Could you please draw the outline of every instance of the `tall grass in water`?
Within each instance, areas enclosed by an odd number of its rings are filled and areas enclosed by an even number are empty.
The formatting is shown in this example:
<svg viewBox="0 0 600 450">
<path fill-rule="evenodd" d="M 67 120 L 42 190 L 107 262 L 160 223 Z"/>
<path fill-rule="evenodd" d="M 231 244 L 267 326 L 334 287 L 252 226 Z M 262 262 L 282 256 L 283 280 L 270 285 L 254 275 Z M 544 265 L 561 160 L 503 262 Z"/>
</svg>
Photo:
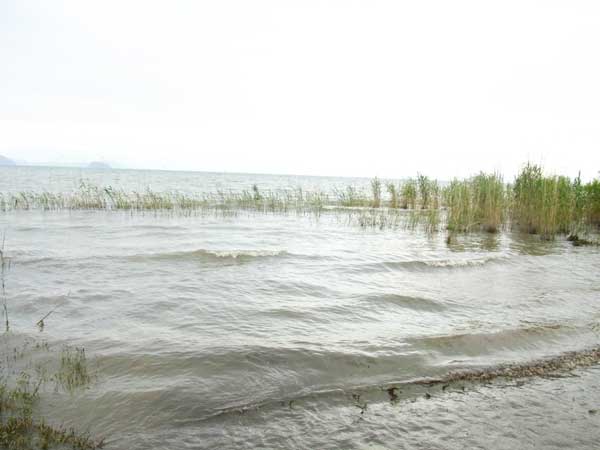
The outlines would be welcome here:
<svg viewBox="0 0 600 450">
<path fill-rule="evenodd" d="M 429 204 L 430 209 L 439 210 L 440 208 L 440 200 L 441 202 L 440 194 L 441 192 L 439 184 L 437 180 L 431 180 L 430 183 L 430 191 L 431 195 L 430 200 L 430 206 Z"/>
<path fill-rule="evenodd" d="M 22 364 L 19 360 L 27 357 L 29 352 L 51 351 L 47 343 L 36 343 L 34 348 L 27 345 L 31 342 L 26 341 L 22 348 L 4 348 L 3 364 L 0 368 L 0 448 L 17 450 L 54 449 L 95 450 L 103 447 L 103 440 L 96 441 L 85 434 L 81 434 L 72 429 L 51 425 L 44 416 L 39 417 L 38 407 L 45 385 L 61 374 L 72 382 L 69 393 L 73 393 L 76 388 L 84 388 L 90 381 L 84 361 L 77 360 L 77 367 L 66 365 L 61 361 L 60 373 L 52 376 L 48 371 L 53 361 L 37 362 L 34 370 L 32 362 Z M 26 366 L 22 370 L 11 365 Z M 82 372 L 88 378 L 81 380 Z M 58 383 L 54 391 L 60 391 Z"/>
<path fill-rule="evenodd" d="M 558 233 L 566 234 L 572 232 L 576 221 L 575 208 L 575 194 L 574 185 L 568 177 L 563 176 L 554 177 L 555 188 L 554 199 L 551 199 L 554 203 L 556 225 Z"/>
<path fill-rule="evenodd" d="M 506 196 L 506 189 L 501 175 L 497 173 L 489 174 L 480 173 L 472 181 L 474 193 L 474 200 L 476 207 L 476 212 L 475 216 L 481 228 L 489 232 L 496 232 L 502 227 L 505 218 Z"/>
<path fill-rule="evenodd" d="M 475 224 L 475 213 L 472 200 L 473 198 L 471 184 L 468 180 L 460 180 L 454 179 L 444 191 L 444 198 L 447 208 L 447 227 L 450 231 L 457 232 L 466 232 L 471 230 Z"/>
<path fill-rule="evenodd" d="M 254 185 L 243 191 L 220 191 L 208 193 L 159 192 L 148 188 L 142 191 L 127 191 L 109 186 L 101 187 L 82 181 L 77 191 L 64 194 L 37 192 L 0 193 L 0 211 L 34 209 L 51 210 L 74 209 L 152 211 L 159 210 L 189 214 L 193 211 L 221 214 L 235 214 L 239 211 L 247 210 L 265 213 L 286 213 L 294 210 L 297 214 L 314 213 L 318 214 L 327 209 L 333 213 L 341 206 L 345 208 L 380 208 L 384 204 L 394 210 L 398 208 L 423 211 L 412 222 L 422 224 L 427 222 L 429 230 L 438 229 L 444 218 L 441 200 L 447 208 L 447 228 L 452 232 L 465 232 L 483 230 L 494 232 L 509 224 L 514 228 L 550 239 L 557 234 L 568 234 L 574 237 L 586 235 L 600 227 L 600 179 L 584 184 L 579 177 L 574 180 L 561 176 L 545 176 L 539 166 L 526 164 L 511 186 L 505 185 L 500 174 L 481 174 L 465 180 L 455 180 L 441 190 L 439 183 L 421 174 L 415 179 L 408 179 L 397 185 L 385 183 L 387 196 L 385 203 L 382 190 L 384 186 L 377 177 L 370 182 L 370 192 L 352 186 L 333 190 L 333 195 L 321 192 L 306 192 L 301 189 L 265 191 Z M 396 219 L 384 223 L 396 223 Z M 366 224 L 371 219 L 363 219 Z"/>
<path fill-rule="evenodd" d="M 544 182 L 541 167 L 534 165 L 528 163 L 521 171 L 517 177 L 514 184 L 513 189 L 514 200 L 512 214 L 513 225 L 517 225 L 523 230 L 533 234 L 538 233 L 540 226 L 540 220 L 539 216 L 542 210 L 543 203 Z"/>
<path fill-rule="evenodd" d="M 401 202 L 401 207 L 404 209 L 416 209 L 418 190 L 416 181 L 412 179 L 408 179 L 402 184 L 400 192 Z"/>
<path fill-rule="evenodd" d="M 463 232 L 481 229 L 490 232 L 495 232 L 501 229 L 505 220 L 506 190 L 501 176 L 497 173 L 491 174 L 482 173 L 472 178 L 465 180 L 454 180 L 444 191 L 444 198 L 448 211 L 447 227 L 450 231 Z"/>
<path fill-rule="evenodd" d="M 513 199 L 512 216 L 513 226 L 517 226 L 522 230 L 532 234 L 539 234 L 546 239 L 550 239 L 559 233 L 571 233 L 577 221 L 578 181 L 572 183 L 569 178 L 561 176 L 545 176 L 538 165 L 527 164 L 521 171 L 515 180 L 513 188 Z M 582 212 L 587 208 L 582 204 Z"/>
<path fill-rule="evenodd" d="M 389 203 L 390 208 L 394 209 L 398 208 L 400 204 L 399 199 L 399 189 L 394 183 L 390 182 L 386 183 L 386 188 L 390 198 Z"/>
<path fill-rule="evenodd" d="M 421 209 L 428 209 L 430 205 L 429 205 L 432 195 L 431 188 L 431 184 L 429 178 L 421 174 L 418 174 L 417 177 L 418 190 L 421 204 Z"/>
<path fill-rule="evenodd" d="M 360 207 L 368 205 L 368 200 L 353 186 L 347 186 L 345 190 L 341 190 L 335 189 L 335 194 L 339 205 L 346 207 Z"/>
<path fill-rule="evenodd" d="M 382 192 L 381 187 L 381 181 L 376 177 L 371 181 L 371 185 L 372 197 L 373 197 L 371 206 L 374 208 L 379 208 L 381 205 L 381 196 Z"/>
<path fill-rule="evenodd" d="M 437 209 L 440 205 L 440 188 L 437 180 L 432 180 L 422 174 L 418 174 L 416 184 L 418 189 L 418 193 L 421 209 Z"/>
<path fill-rule="evenodd" d="M 596 227 L 600 227 L 600 179 L 596 179 L 584 186 L 584 192 L 585 204 L 586 206 L 585 211 L 586 221 L 591 225 Z"/>
<path fill-rule="evenodd" d="M 164 211 L 247 209 L 262 211 L 285 212 L 292 210 L 307 212 L 319 212 L 330 201 L 325 194 L 318 192 L 305 192 L 301 190 L 269 191 L 263 192 L 255 185 L 249 190 L 238 192 L 224 192 L 192 194 L 177 192 L 164 192 L 154 191 L 148 188 L 143 191 L 127 191 L 110 186 L 100 187 L 82 181 L 78 190 L 67 194 L 55 194 L 43 192 L 0 193 L 0 211 L 29 209 L 58 210 L 68 209 L 75 210 L 91 209 L 96 210 L 128 210 L 143 211 L 166 210 Z"/>
</svg>

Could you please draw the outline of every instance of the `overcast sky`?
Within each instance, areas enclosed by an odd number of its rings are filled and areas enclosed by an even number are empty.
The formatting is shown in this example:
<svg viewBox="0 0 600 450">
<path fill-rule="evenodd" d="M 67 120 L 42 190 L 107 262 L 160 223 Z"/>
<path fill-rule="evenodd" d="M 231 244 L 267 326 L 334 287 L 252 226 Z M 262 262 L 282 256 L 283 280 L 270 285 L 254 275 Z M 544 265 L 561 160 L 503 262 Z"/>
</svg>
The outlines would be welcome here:
<svg viewBox="0 0 600 450">
<path fill-rule="evenodd" d="M 263 0 L 168 1 L 0 0 L 0 153 L 20 161 L 62 163 L 103 159 L 123 167 L 276 173 L 402 177 L 420 172 L 437 177 L 467 176 L 480 170 L 500 170 L 510 177 L 527 159 L 542 164 L 550 171 L 575 175 L 580 168 L 587 179 L 600 171 L 600 1 L 387 1 Z"/>
</svg>

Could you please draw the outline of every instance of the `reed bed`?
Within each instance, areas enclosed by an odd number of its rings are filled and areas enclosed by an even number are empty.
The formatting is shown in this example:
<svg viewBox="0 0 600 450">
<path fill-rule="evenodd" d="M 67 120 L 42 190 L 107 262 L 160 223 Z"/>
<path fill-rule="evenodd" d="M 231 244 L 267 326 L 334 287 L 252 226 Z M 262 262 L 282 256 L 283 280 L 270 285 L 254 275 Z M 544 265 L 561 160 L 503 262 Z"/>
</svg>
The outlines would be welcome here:
<svg viewBox="0 0 600 450">
<path fill-rule="evenodd" d="M 382 193 L 381 186 L 381 182 L 376 176 L 375 178 L 371 180 L 371 184 L 372 196 L 373 197 L 371 206 L 374 208 L 379 208 L 381 205 L 381 197 Z"/>
<path fill-rule="evenodd" d="M 600 198 L 596 197 L 596 186 L 600 186 L 597 179 L 583 186 L 579 177 L 573 180 L 563 176 L 544 176 L 541 166 L 527 164 L 518 175 L 512 188 L 513 193 L 512 216 L 512 225 L 523 231 L 534 234 L 539 234 L 542 238 L 551 239 L 558 234 L 569 234 L 575 236 L 598 227 L 600 223 L 596 216 L 595 212 L 600 206 Z"/>
<path fill-rule="evenodd" d="M 444 190 L 444 201 L 448 210 L 447 227 L 450 231 L 461 232 L 467 232 L 475 230 L 482 230 L 490 232 L 495 232 L 502 229 L 506 218 L 507 190 L 500 174 L 486 174 L 482 173 L 472 178 L 465 180 L 454 180 Z"/>
<path fill-rule="evenodd" d="M 395 183 L 374 178 L 366 191 L 351 185 L 331 192 L 305 191 L 300 188 L 274 191 L 261 189 L 256 185 L 238 192 L 227 191 L 193 194 L 173 191 L 165 192 L 154 191 L 149 188 L 142 191 L 127 191 L 110 186 L 103 187 L 82 181 L 79 188 L 70 193 L 32 192 L 0 193 L 0 211 L 39 209 L 44 210 L 81 210 L 175 211 L 184 214 L 194 211 L 213 211 L 225 214 L 246 210 L 259 212 L 313 214 L 357 210 L 355 222 L 362 227 L 373 226 L 381 228 L 398 226 L 401 221 L 407 229 L 423 225 L 428 232 L 446 229 L 451 233 L 462 233 L 476 231 L 497 232 L 507 228 L 538 235 L 545 239 L 551 239 L 560 234 L 569 235 L 575 239 L 600 231 L 600 179 L 584 184 L 579 177 L 572 179 L 564 176 L 546 175 L 540 166 L 527 163 L 511 184 L 507 184 L 500 173 L 481 173 L 470 178 L 441 183 L 419 173 L 416 178 Z M 411 214 L 398 215 L 394 212 L 407 209 Z"/>
<path fill-rule="evenodd" d="M 412 179 L 409 179 L 403 183 L 400 189 L 401 195 L 401 207 L 404 209 L 416 209 L 417 205 L 417 186 L 416 181 Z"/>
<path fill-rule="evenodd" d="M 143 191 L 127 191 L 110 186 L 102 187 L 82 182 L 79 189 L 71 193 L 61 194 L 41 192 L 0 193 L 0 211 L 40 209 L 48 211 L 55 210 L 134 210 L 138 211 L 167 210 L 237 209 L 248 209 L 264 211 L 281 212 L 300 209 L 314 211 L 320 211 L 328 202 L 328 197 L 319 192 L 306 192 L 299 188 L 291 191 L 272 191 L 262 192 L 254 185 L 252 189 L 239 192 L 230 192 L 218 191 L 213 193 L 191 194 L 179 192 L 162 192 L 154 191 L 149 188 Z"/>
</svg>

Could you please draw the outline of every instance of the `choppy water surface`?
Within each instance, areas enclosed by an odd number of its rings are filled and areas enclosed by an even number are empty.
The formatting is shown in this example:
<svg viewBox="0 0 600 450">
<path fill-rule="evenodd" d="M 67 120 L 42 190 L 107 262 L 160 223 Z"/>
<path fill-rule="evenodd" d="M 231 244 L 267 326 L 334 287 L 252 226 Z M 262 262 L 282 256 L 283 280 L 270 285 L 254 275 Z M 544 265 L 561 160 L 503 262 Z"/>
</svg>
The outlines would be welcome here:
<svg viewBox="0 0 600 450">
<path fill-rule="evenodd" d="M 345 225 L 337 214 L 310 215 L 241 213 L 230 217 L 99 211 L 21 211 L 0 214 L 0 225 L 6 235 L 5 251 L 12 259 L 5 283 L 13 332 L 40 337 L 34 322 L 56 307 L 41 335 L 53 346 L 66 342 L 85 347 L 87 354 L 96 358 L 98 377 L 88 390 L 71 395 L 50 394 L 41 406 L 57 420 L 108 438 L 108 448 L 129 449 L 164 448 L 594 448 L 600 439 L 600 373 L 595 366 L 567 373 L 568 377 L 470 385 L 430 392 L 417 383 L 453 371 L 529 361 L 600 344 L 600 250 L 573 246 L 561 240 L 542 243 L 535 237 L 512 234 L 461 236 L 448 245 L 444 235 L 395 230 L 367 230 Z M 2 189 L 57 190 L 48 180 L 54 177 L 76 186 L 80 172 L 70 169 L 19 169 L 2 169 Z M 192 178 L 195 186 L 227 185 L 229 176 L 123 171 L 96 175 L 120 187 L 140 186 L 153 176 L 178 189 Z M 349 180 L 232 175 L 242 189 L 262 181 L 272 188 L 292 186 L 343 186 Z M 392 385 L 400 387 L 391 397 L 386 389 Z"/>
</svg>

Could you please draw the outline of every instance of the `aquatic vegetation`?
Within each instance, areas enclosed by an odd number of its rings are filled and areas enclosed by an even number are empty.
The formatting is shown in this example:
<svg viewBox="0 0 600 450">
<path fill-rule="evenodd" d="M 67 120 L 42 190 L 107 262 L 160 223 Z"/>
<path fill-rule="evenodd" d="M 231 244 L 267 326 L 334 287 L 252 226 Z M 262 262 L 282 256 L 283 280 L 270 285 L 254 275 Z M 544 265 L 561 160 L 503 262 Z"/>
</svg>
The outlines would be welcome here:
<svg viewBox="0 0 600 450">
<path fill-rule="evenodd" d="M 490 174 L 483 174 L 483 173 L 473 178 L 471 182 L 474 196 L 473 200 L 476 208 L 475 213 L 475 217 L 482 229 L 491 232 L 496 232 L 502 227 L 505 218 L 506 196 L 505 186 L 501 175 L 496 173 Z"/>
<path fill-rule="evenodd" d="M 363 207 L 368 205 L 368 199 L 353 186 L 347 186 L 345 190 L 340 190 L 336 189 L 334 190 L 337 201 L 336 203 L 341 206 L 348 207 Z"/>
<path fill-rule="evenodd" d="M 103 447 L 103 440 L 96 441 L 86 434 L 77 433 L 74 429 L 49 424 L 45 418 L 36 416 L 36 408 L 45 384 L 52 380 L 69 380 L 68 387 L 70 392 L 89 383 L 90 378 L 86 365 L 84 353 L 77 348 L 74 352 L 70 349 L 62 353 L 59 363 L 60 368 L 57 375 L 50 377 L 48 367 L 43 364 L 36 364 L 32 375 L 31 364 L 26 362 L 31 352 L 51 352 L 47 342 L 43 341 L 31 345 L 29 340 L 11 350 L 6 340 L 3 352 L 12 354 L 12 358 L 3 358 L 5 362 L 0 370 L 0 448 L 20 450 L 60 448 L 68 447 L 78 450 L 91 450 Z M 17 370 L 17 377 L 11 376 L 10 363 L 17 363 L 24 359 L 19 365 L 26 368 Z M 50 360 L 45 364 L 52 364 L 54 360 Z"/>
<path fill-rule="evenodd" d="M 72 392 L 89 384 L 92 378 L 88 369 L 84 349 L 65 346 L 60 355 L 58 372 L 54 376 L 50 376 L 47 364 L 52 365 L 53 359 L 44 364 L 36 363 L 33 367 L 28 357 L 32 352 L 51 352 L 47 341 L 37 341 L 33 346 L 27 338 L 22 345 L 13 347 L 9 345 L 12 335 L 8 329 L 8 317 L 5 305 L 6 321 L 6 331 L 2 336 L 4 346 L 0 350 L 2 363 L 0 367 L 0 448 L 19 450 L 48 449 L 53 448 L 59 449 L 67 447 L 77 450 L 93 450 L 103 447 L 103 440 L 95 440 L 70 428 L 51 425 L 42 417 L 37 417 L 35 412 L 44 385 L 52 379 L 67 392 Z M 4 254 L 4 244 L 0 256 L 2 264 L 2 286 L 4 301 L 6 306 L 6 296 L 4 282 L 4 271 L 8 265 L 9 258 Z"/>
<path fill-rule="evenodd" d="M 391 182 L 386 183 L 386 188 L 390 198 L 389 203 L 389 207 L 395 209 L 399 207 L 399 188 L 397 188 L 395 184 Z"/>
<path fill-rule="evenodd" d="M 260 201 L 262 197 L 261 197 L 258 186 L 255 184 L 253 184 L 252 188 L 253 196 L 253 200 L 256 202 Z"/>
<path fill-rule="evenodd" d="M 400 223 L 400 216 L 392 211 L 369 209 L 364 209 L 357 212 L 355 217 L 351 216 L 361 228 L 373 228 L 386 229 L 398 227 Z"/>
<path fill-rule="evenodd" d="M 409 179 L 403 183 L 401 189 L 401 207 L 404 209 L 416 209 L 417 195 L 417 185 L 414 179 Z"/>
<path fill-rule="evenodd" d="M 505 218 L 505 209 L 506 205 L 505 188 L 502 178 L 499 174 L 486 174 L 482 173 L 472 178 L 465 180 L 454 180 L 444 191 L 444 198 L 448 211 L 448 221 L 447 228 L 451 231 L 465 232 L 480 229 L 490 232 L 496 232 L 502 228 Z"/>
<path fill-rule="evenodd" d="M 103 447 L 103 440 L 96 441 L 84 434 L 83 435 L 71 429 L 49 425 L 44 419 L 36 419 L 33 414 L 35 405 L 39 401 L 41 381 L 33 382 L 27 372 L 22 372 L 17 381 L 15 386 L 11 387 L 5 382 L 0 384 L 0 447 L 8 449 L 21 450 L 60 448 L 67 446 L 76 450 L 93 450 Z"/>
<path fill-rule="evenodd" d="M 428 177 L 418 173 L 417 178 L 418 190 L 421 208 L 422 209 L 427 209 L 430 207 L 430 203 L 432 196 L 432 189 L 431 182 Z"/>
<path fill-rule="evenodd" d="M 103 188 L 82 182 L 78 190 L 65 194 L 59 194 L 27 192 L 0 194 L 0 207 L 3 211 L 36 209 L 47 210 L 99 210 L 176 211 L 213 209 L 249 209 L 261 211 L 286 212 L 290 210 L 318 211 L 329 202 L 324 194 L 319 192 L 304 192 L 300 189 L 295 190 L 261 192 L 255 184 L 252 189 L 239 192 L 227 192 L 219 191 L 213 193 L 190 194 L 179 192 L 162 192 L 154 191 L 149 188 L 141 192 L 135 191 L 128 192 L 109 186 Z"/>
<path fill-rule="evenodd" d="M 482 173 L 466 179 L 456 179 L 442 187 L 439 182 L 421 174 L 415 179 L 407 179 L 397 185 L 392 182 L 384 182 L 376 177 L 369 182 L 370 193 L 350 184 L 343 189 L 333 188 L 332 192 L 308 191 L 301 188 L 274 190 L 262 190 L 256 183 L 243 190 L 194 193 L 174 191 L 155 191 L 149 188 L 139 191 L 128 191 L 110 186 L 101 187 L 82 180 L 77 190 L 69 193 L 32 192 L 0 193 L 0 211 L 40 209 L 49 211 L 56 210 L 159 211 L 176 214 L 213 214 L 226 217 L 235 216 L 240 211 L 253 211 L 261 213 L 340 214 L 344 209 L 357 210 L 401 209 L 427 211 L 427 213 L 398 216 L 363 211 L 350 221 L 362 227 L 384 228 L 401 226 L 412 229 L 422 226 L 428 233 L 446 228 L 451 233 L 480 231 L 497 232 L 507 227 L 538 235 L 543 239 L 553 239 L 557 234 L 572 235 L 581 243 L 589 241 L 588 235 L 600 230 L 600 179 L 583 184 L 579 176 L 573 180 L 565 176 L 545 175 L 541 167 L 528 162 L 511 184 L 506 184 L 500 173 Z"/>
<path fill-rule="evenodd" d="M 425 225 L 425 230 L 429 233 L 433 233 L 439 231 L 441 223 L 441 213 L 439 208 L 431 208 L 427 211 Z"/>
<path fill-rule="evenodd" d="M 556 210 L 558 194 L 556 178 L 552 177 L 544 177 L 541 167 L 535 165 L 527 164 L 516 178 L 513 190 L 514 194 L 513 225 L 517 225 L 522 230 L 532 234 L 541 234 L 548 239 L 559 231 L 558 224 L 556 220 Z"/>
<path fill-rule="evenodd" d="M 376 176 L 371 182 L 372 197 L 373 197 L 371 206 L 374 208 L 379 208 L 381 205 L 381 182 Z"/>
<path fill-rule="evenodd" d="M 590 213 L 592 202 L 587 193 L 593 182 L 582 187 L 579 177 L 573 181 L 563 176 L 545 176 L 539 166 L 527 164 L 516 178 L 513 188 L 512 224 L 523 231 L 534 234 L 539 234 L 546 239 L 551 239 L 557 234 L 578 233 L 584 226 L 592 223 Z"/>
<path fill-rule="evenodd" d="M 92 378 L 88 371 L 87 362 L 84 349 L 75 347 L 66 346 L 61 350 L 60 359 L 60 366 L 55 378 L 57 382 L 66 390 L 70 392 L 77 388 L 83 387 L 88 385 Z"/>
<path fill-rule="evenodd" d="M 5 322 L 5 331 L 8 332 L 9 330 L 9 320 L 7 303 L 6 288 L 5 282 L 6 273 L 10 268 L 10 260 L 5 254 L 5 236 L 3 235 L 1 244 L 0 249 L 0 294 L 2 297 L 2 303 L 3 311 Z"/>
<path fill-rule="evenodd" d="M 591 182 L 585 185 L 584 189 L 585 207 L 585 214 L 587 222 L 593 226 L 600 227 L 600 179 L 596 179 Z"/>
</svg>

